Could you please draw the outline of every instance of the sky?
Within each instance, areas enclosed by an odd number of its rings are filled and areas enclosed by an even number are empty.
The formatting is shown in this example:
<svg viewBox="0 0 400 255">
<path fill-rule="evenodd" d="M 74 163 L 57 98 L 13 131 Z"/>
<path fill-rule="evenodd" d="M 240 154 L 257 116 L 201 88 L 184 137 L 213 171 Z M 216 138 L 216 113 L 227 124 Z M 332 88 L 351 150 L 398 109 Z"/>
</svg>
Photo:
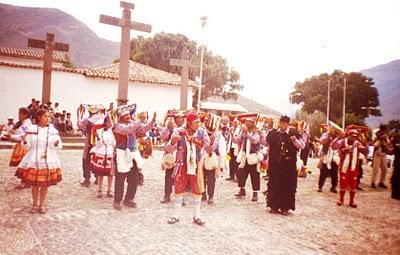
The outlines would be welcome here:
<svg viewBox="0 0 400 255">
<path fill-rule="evenodd" d="M 395 60 L 400 58 L 400 0 L 246 0 L 134 0 L 135 8 L 132 15 L 132 20 L 152 25 L 152 34 L 146 34 L 135 32 L 131 33 L 131 38 L 139 35 L 150 36 L 157 32 L 180 33 L 192 39 L 204 44 L 215 53 L 227 59 L 230 66 L 241 73 L 241 82 L 245 87 L 242 94 L 283 113 L 291 114 L 296 107 L 289 104 L 289 94 L 293 89 L 295 82 L 301 81 L 310 76 L 339 69 L 347 72 L 358 71 Z M 0 0 L 0 2 L 21 6 L 48 7 L 60 9 L 72 15 L 89 26 L 99 37 L 114 41 L 120 41 L 120 29 L 99 23 L 99 14 L 121 17 L 122 11 L 117 0 L 87 0 L 83 1 L 69 0 Z M 207 16 L 207 25 L 201 30 L 200 16 Z"/>
</svg>

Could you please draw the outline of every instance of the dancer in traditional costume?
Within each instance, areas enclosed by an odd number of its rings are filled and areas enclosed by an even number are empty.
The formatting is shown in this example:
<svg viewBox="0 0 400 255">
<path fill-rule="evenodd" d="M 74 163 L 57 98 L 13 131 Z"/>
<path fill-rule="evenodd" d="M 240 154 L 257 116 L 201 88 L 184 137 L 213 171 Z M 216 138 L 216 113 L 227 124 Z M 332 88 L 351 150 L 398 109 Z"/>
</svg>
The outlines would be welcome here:
<svg viewBox="0 0 400 255">
<path fill-rule="evenodd" d="M 235 119 L 235 116 L 230 116 L 230 120 L 231 126 L 229 129 L 229 134 L 227 138 L 226 137 L 227 142 L 227 146 L 229 158 L 229 177 L 225 180 L 229 181 L 232 181 L 237 182 L 237 175 L 238 169 L 237 156 L 239 152 L 239 148 L 237 142 L 235 142 L 233 138 L 236 136 L 240 136 L 241 128 L 237 119 Z"/>
<path fill-rule="evenodd" d="M 220 138 L 219 144 L 219 148 L 222 149 L 221 153 L 220 160 L 222 164 L 221 173 L 225 173 L 225 172 L 230 174 L 230 165 L 229 167 L 230 159 L 230 147 L 229 143 L 230 135 L 230 128 L 229 117 L 224 115 L 221 119 L 219 127 L 219 131 L 221 135 Z M 226 143 L 223 146 L 222 142 Z"/>
<path fill-rule="evenodd" d="M 211 114 L 209 116 L 209 122 L 207 126 L 210 142 L 210 146 L 206 148 L 203 167 L 204 173 L 204 179 L 205 189 L 202 196 L 202 201 L 206 201 L 210 205 L 214 203 L 214 196 L 215 190 L 216 178 L 219 177 L 224 166 L 224 162 L 226 158 L 226 144 L 222 134 L 219 129 L 219 117 Z M 221 145 L 221 139 L 223 140 Z"/>
<path fill-rule="evenodd" d="M 297 185 L 297 173 L 296 164 L 298 151 L 304 148 L 304 143 L 297 129 L 289 127 L 290 118 L 286 116 L 281 116 L 279 123 L 279 129 L 274 129 L 268 132 L 266 139 L 269 147 L 269 175 L 267 195 L 266 199 L 267 205 L 270 209 L 270 213 L 280 213 L 283 215 L 288 215 L 290 210 L 295 210 L 295 196 Z"/>
<path fill-rule="evenodd" d="M 371 187 L 375 189 L 377 188 L 376 183 L 378 173 L 380 168 L 381 172 L 379 183 L 378 187 L 385 189 L 387 189 L 385 183 L 387 172 L 387 168 L 388 162 L 387 157 L 387 153 L 391 144 L 388 136 L 386 133 L 386 126 L 382 125 L 377 133 L 377 137 L 373 145 L 374 145 L 373 160 L 372 165 L 373 169 L 371 179 Z"/>
<path fill-rule="evenodd" d="M 9 165 L 12 166 L 18 166 L 21 161 L 26 154 L 26 150 L 22 144 L 23 138 L 26 134 L 27 130 L 32 126 L 32 122 L 30 118 L 29 119 L 30 113 L 27 108 L 20 108 L 18 113 L 19 121 L 15 125 L 13 129 L 8 132 L 7 138 L 12 141 L 16 141 L 16 144 L 14 146 Z M 14 188 L 18 189 L 29 188 L 29 185 L 25 183 L 23 179 L 21 179 L 21 183 Z M 20 177 L 21 175 L 19 172 L 18 167 L 15 173 L 15 176 Z"/>
<path fill-rule="evenodd" d="M 391 178 L 391 182 L 392 192 L 391 196 L 393 199 L 400 200 L 400 133 L 396 133 L 398 134 L 395 134 L 392 141 L 394 158 L 393 169 L 393 173 Z"/>
<path fill-rule="evenodd" d="M 351 129 L 347 131 L 348 137 L 335 139 L 332 144 L 332 148 L 335 150 L 339 150 L 341 159 L 339 167 L 340 175 L 340 195 L 339 200 L 336 205 L 341 206 L 344 204 L 344 199 L 346 190 L 350 189 L 350 201 L 349 205 L 353 208 L 357 208 L 355 201 L 355 196 L 357 188 L 358 165 L 359 158 L 361 153 L 367 156 L 367 149 L 358 139 L 358 131 L 355 129 Z"/>
<path fill-rule="evenodd" d="M 328 176 L 330 176 L 331 182 L 331 186 L 330 191 L 337 194 L 338 172 L 338 167 L 340 162 L 340 158 L 337 150 L 332 149 L 332 144 L 333 140 L 337 138 L 337 132 L 332 128 L 327 132 L 322 135 L 320 139 L 322 147 L 320 152 L 321 162 L 320 167 L 321 167 L 320 171 L 320 175 L 318 185 L 318 192 L 322 192 L 325 181 Z"/>
<path fill-rule="evenodd" d="M 298 125 L 298 129 L 303 141 L 305 145 L 304 150 L 303 148 L 300 152 L 300 158 L 302 162 L 302 165 L 298 175 L 300 176 L 298 177 L 306 178 L 307 176 L 307 166 L 310 150 L 310 134 L 308 124 L 305 122 L 300 122 Z"/>
<path fill-rule="evenodd" d="M 111 189 L 113 177 L 114 174 L 112 170 L 114 167 L 114 151 L 116 144 L 113 132 L 111 128 L 110 120 L 107 116 L 104 121 L 103 127 L 95 131 L 96 140 L 95 145 L 90 151 L 91 155 L 91 170 L 95 176 L 97 176 L 98 187 L 97 198 L 103 198 L 102 189 L 103 177 L 107 175 L 108 183 L 106 196 L 111 199 L 113 196 L 111 192 Z"/>
<path fill-rule="evenodd" d="M 84 131 L 86 137 L 84 150 L 83 151 L 82 164 L 83 176 L 84 180 L 80 185 L 84 187 L 89 187 L 91 183 L 90 180 L 91 176 L 90 163 L 91 158 L 90 156 L 90 152 L 92 148 L 95 144 L 95 137 L 94 133 L 95 129 L 102 127 L 104 119 L 104 116 L 98 112 L 103 107 L 90 105 L 87 106 L 89 114 L 89 117 L 83 119 L 83 115 L 85 110 L 85 105 L 80 105 L 78 112 L 78 120 L 77 124 L 78 128 Z"/>
<path fill-rule="evenodd" d="M 165 149 L 169 153 L 174 153 L 176 150 L 176 163 L 173 175 L 175 192 L 174 209 L 174 214 L 168 221 L 169 224 L 174 224 L 180 221 L 180 215 L 185 188 L 188 182 L 190 185 L 194 206 L 194 212 L 193 223 L 201 226 L 206 223 L 200 218 L 200 213 L 201 195 L 204 190 L 203 175 L 203 166 L 204 148 L 210 147 L 210 140 L 208 134 L 204 129 L 199 127 L 200 121 L 199 115 L 195 112 L 191 112 L 187 114 L 186 121 L 186 126 L 175 131 Z"/>
<path fill-rule="evenodd" d="M 260 174 L 259 172 L 260 164 L 263 159 L 263 155 L 260 150 L 260 130 L 256 127 L 256 123 L 258 114 L 253 114 L 245 117 L 244 119 L 245 123 L 242 129 L 241 134 L 235 135 L 233 139 L 238 145 L 240 149 L 237 158 L 237 162 L 239 163 L 237 175 L 238 179 L 239 192 L 234 195 L 238 198 L 242 198 L 246 196 L 245 188 L 247 179 L 250 174 L 253 192 L 251 201 L 254 202 L 258 201 L 258 194 L 260 191 Z"/>
<path fill-rule="evenodd" d="M 163 204 L 170 203 L 171 201 L 172 188 L 173 184 L 173 180 L 172 176 L 175 164 L 175 156 L 171 153 L 167 153 L 165 149 L 164 150 L 163 160 L 161 168 L 165 171 L 164 186 L 164 198 L 160 202 Z M 182 111 L 170 111 L 167 114 L 167 118 L 165 127 L 162 130 L 160 134 L 160 139 L 167 145 L 171 138 L 173 133 L 184 125 L 185 119 L 185 113 Z"/>
<path fill-rule="evenodd" d="M 155 125 L 156 117 L 156 113 L 154 113 L 153 118 L 148 124 L 144 124 L 139 121 L 133 121 L 131 116 L 136 112 L 136 104 L 131 105 L 124 105 L 117 108 L 119 119 L 118 123 L 114 126 L 113 130 L 116 141 L 116 162 L 115 181 L 114 186 L 115 190 L 114 195 L 114 202 L 113 207 L 117 210 L 121 210 L 122 208 L 121 202 L 124 197 L 123 204 L 128 207 L 136 207 L 137 205 L 135 201 L 134 201 L 138 185 L 140 180 L 139 171 L 144 166 L 144 161 L 137 148 L 137 133 L 142 133 L 151 130 Z M 125 181 L 127 181 L 128 185 L 126 193 L 124 198 Z"/>
<path fill-rule="evenodd" d="M 27 131 L 23 139 L 23 145 L 28 151 L 21 162 L 18 167 L 19 172 L 19 177 L 23 179 L 25 183 L 32 187 L 32 194 L 33 204 L 30 213 L 40 212 L 41 214 L 46 213 L 46 198 L 49 185 L 55 185 L 62 180 L 60 161 L 58 157 L 57 152 L 61 150 L 62 144 L 58 131 L 50 124 L 49 125 L 50 116 L 49 112 L 45 110 L 38 110 L 36 117 L 36 125 L 31 126 Z"/>
</svg>

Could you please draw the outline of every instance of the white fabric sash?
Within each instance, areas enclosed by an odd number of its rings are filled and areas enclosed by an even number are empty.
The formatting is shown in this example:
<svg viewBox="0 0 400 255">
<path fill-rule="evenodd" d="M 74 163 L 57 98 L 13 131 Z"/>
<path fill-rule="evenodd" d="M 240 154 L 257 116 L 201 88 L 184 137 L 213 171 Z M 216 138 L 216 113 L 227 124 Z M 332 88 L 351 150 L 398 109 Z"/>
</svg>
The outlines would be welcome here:
<svg viewBox="0 0 400 255">
<path fill-rule="evenodd" d="M 351 166 L 350 171 L 355 171 L 358 161 L 358 148 L 355 146 L 354 145 L 351 151 L 352 152 L 346 153 L 345 157 L 343 161 L 342 170 L 342 172 L 346 172 L 350 165 L 350 161 L 351 162 Z M 348 147 L 348 140 L 346 137 L 345 142 L 345 147 Z"/>
<path fill-rule="evenodd" d="M 187 174 L 190 175 L 196 175 L 197 164 L 196 155 L 196 147 L 194 143 L 190 143 L 187 138 L 186 136 L 185 139 L 187 151 Z"/>
</svg>

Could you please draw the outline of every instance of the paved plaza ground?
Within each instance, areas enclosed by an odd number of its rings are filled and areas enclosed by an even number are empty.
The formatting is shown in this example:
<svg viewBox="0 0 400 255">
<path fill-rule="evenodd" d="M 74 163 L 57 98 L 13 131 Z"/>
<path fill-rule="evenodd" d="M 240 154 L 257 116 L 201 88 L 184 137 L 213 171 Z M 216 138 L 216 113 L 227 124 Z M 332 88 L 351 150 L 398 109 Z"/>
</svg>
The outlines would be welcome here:
<svg viewBox="0 0 400 255">
<path fill-rule="evenodd" d="M 272 215 L 267 212 L 263 195 L 257 204 L 250 201 L 250 193 L 244 200 L 236 200 L 233 195 L 237 190 L 236 183 L 225 181 L 225 177 L 218 179 L 215 202 L 212 206 L 202 204 L 202 218 L 207 222 L 203 228 L 192 224 L 193 208 L 191 204 L 183 208 L 181 222 L 170 226 L 166 222 L 172 211 L 172 204 L 163 205 L 159 202 L 163 195 L 163 183 L 164 173 L 160 170 L 161 152 L 154 152 L 154 158 L 148 160 L 144 170 L 145 184 L 139 188 L 137 195 L 138 208 L 132 209 L 124 207 L 122 211 L 117 211 L 112 208 L 112 198 L 96 198 L 96 187 L 82 188 L 79 184 L 81 177 L 81 151 L 69 150 L 60 152 L 63 168 L 63 180 L 59 185 L 50 188 L 48 198 L 48 213 L 44 215 L 32 215 L 28 213 L 31 203 L 30 190 L 14 190 L 19 181 L 13 176 L 15 169 L 7 166 L 11 150 L 0 150 L 0 254 L 192 254 L 400 254 L 400 201 L 390 199 L 390 190 L 371 191 L 367 184 L 369 180 L 370 168 L 364 178 L 363 191 L 357 194 L 358 209 L 353 209 L 347 206 L 336 207 L 337 195 L 329 192 L 330 179 L 325 185 L 324 193 L 316 193 L 317 179 L 320 171 L 315 170 L 316 161 L 312 160 L 313 173 L 305 179 L 300 179 L 297 195 L 297 209 L 291 216 Z M 250 181 L 248 180 L 248 191 L 250 191 Z"/>
</svg>

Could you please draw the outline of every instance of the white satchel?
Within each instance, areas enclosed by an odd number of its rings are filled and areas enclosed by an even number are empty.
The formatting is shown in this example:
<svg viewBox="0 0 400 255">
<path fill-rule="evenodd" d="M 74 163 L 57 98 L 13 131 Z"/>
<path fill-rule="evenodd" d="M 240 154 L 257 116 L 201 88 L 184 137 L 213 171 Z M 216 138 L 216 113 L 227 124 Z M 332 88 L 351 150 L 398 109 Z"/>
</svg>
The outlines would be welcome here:
<svg viewBox="0 0 400 255">
<path fill-rule="evenodd" d="M 117 147 L 116 152 L 117 170 L 120 173 L 126 173 L 130 171 L 132 167 L 133 166 L 131 153 L 129 149 L 127 148 L 126 150 L 118 149 Z"/>
<path fill-rule="evenodd" d="M 136 151 L 131 152 L 132 156 L 136 163 L 138 169 L 142 169 L 145 163 L 145 162 L 140 153 L 139 150 L 134 150 Z"/>
<path fill-rule="evenodd" d="M 254 165 L 258 163 L 259 161 L 258 162 L 258 157 L 257 153 L 250 153 L 252 154 L 248 154 L 247 157 L 247 161 L 248 165 Z"/>
<path fill-rule="evenodd" d="M 208 153 L 207 152 L 204 158 L 204 169 L 209 171 L 217 169 L 219 166 L 218 158 L 216 154 L 217 153 L 211 153 L 211 155 Z"/>
<path fill-rule="evenodd" d="M 236 161 L 237 163 L 241 163 L 243 158 L 245 157 L 245 152 L 243 150 L 239 150 L 239 152 L 237 154 Z"/>
</svg>

